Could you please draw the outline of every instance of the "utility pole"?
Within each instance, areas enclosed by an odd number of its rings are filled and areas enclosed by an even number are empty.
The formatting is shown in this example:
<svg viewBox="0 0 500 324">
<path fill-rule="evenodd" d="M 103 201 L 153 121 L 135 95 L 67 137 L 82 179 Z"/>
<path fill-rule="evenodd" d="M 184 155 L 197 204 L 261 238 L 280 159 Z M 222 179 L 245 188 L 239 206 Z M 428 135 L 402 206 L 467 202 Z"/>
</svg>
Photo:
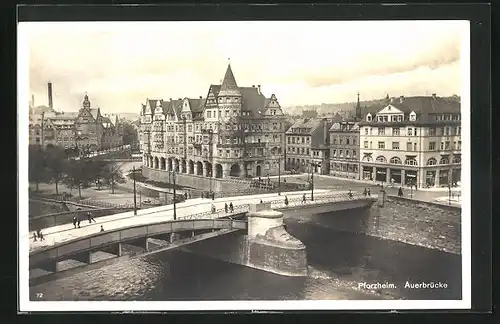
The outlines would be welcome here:
<svg viewBox="0 0 500 324">
<path fill-rule="evenodd" d="M 281 166 L 280 168 L 281 162 L 281 155 L 278 159 L 278 195 L 281 195 L 281 187 L 280 189 L 281 183 L 280 176 L 281 170 Z"/>
<path fill-rule="evenodd" d="M 314 188 L 314 176 L 313 178 L 314 171 L 314 167 L 315 167 L 319 166 L 315 163 L 313 162 L 310 162 L 311 172 L 311 201 L 314 201 L 314 193 L 313 195 Z"/>
<path fill-rule="evenodd" d="M 175 174 L 175 170 L 172 171 L 173 181 L 173 204 L 174 208 L 173 209 L 173 219 L 176 220 L 176 193 Z"/>
<path fill-rule="evenodd" d="M 134 165 L 133 168 L 133 184 L 134 202 L 134 215 L 137 215 L 137 210 L 136 193 L 136 170 Z"/>
</svg>

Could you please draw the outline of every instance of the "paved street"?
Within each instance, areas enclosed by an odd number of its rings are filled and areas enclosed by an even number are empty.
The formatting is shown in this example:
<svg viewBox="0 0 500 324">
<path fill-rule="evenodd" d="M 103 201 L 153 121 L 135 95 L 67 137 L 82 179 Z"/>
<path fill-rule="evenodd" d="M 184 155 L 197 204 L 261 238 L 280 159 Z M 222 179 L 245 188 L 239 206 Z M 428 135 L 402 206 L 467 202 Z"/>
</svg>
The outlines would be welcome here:
<svg viewBox="0 0 500 324">
<path fill-rule="evenodd" d="M 85 219 L 81 223 L 81 228 L 75 229 L 71 223 L 43 229 L 41 231 L 44 235 L 45 240 L 34 242 L 32 238 L 33 233 L 29 233 L 25 239 L 29 239 L 30 250 L 42 247 L 61 243 L 76 238 L 94 234 L 100 232 L 100 227 L 102 224 L 105 230 L 110 230 L 135 225 L 153 223 L 162 221 L 173 220 L 173 205 L 167 205 L 137 211 L 136 217 L 132 212 L 128 212 L 101 217 L 97 219 L 97 223 L 89 223 Z M 235 208 L 235 213 L 238 213 L 238 206 L 253 203 L 259 203 L 261 199 L 264 202 L 283 199 L 287 196 L 291 204 L 301 203 L 292 201 L 295 198 L 301 198 L 304 193 L 309 193 L 309 191 L 283 193 L 280 197 L 276 193 L 259 195 L 219 198 L 214 200 L 197 198 L 188 200 L 177 205 L 176 213 L 178 218 L 189 216 L 195 214 L 210 212 L 213 203 L 217 209 L 223 209 L 226 203 L 232 202 Z M 333 191 L 321 190 L 316 190 L 314 196 L 318 199 L 323 195 L 327 194 L 331 195 Z M 213 217 L 227 216 L 229 214 L 221 213 L 215 213 Z M 344 193 L 340 191 L 334 191 L 337 193 Z"/>
</svg>

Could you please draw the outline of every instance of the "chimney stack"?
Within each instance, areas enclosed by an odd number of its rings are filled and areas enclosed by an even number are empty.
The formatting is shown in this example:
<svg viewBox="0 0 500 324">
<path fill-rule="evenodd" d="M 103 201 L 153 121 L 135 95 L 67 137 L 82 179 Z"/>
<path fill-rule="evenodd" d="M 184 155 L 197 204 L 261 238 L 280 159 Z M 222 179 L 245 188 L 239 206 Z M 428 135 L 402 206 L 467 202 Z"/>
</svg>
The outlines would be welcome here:
<svg viewBox="0 0 500 324">
<path fill-rule="evenodd" d="M 52 110 L 53 109 L 53 105 L 52 88 L 52 84 L 49 80 L 48 85 L 48 104 L 50 109 Z"/>
<path fill-rule="evenodd" d="M 403 103 L 404 99 L 404 96 L 400 96 L 400 103 Z"/>
<path fill-rule="evenodd" d="M 256 86 L 258 87 L 258 93 L 261 94 L 261 85 Z"/>
</svg>

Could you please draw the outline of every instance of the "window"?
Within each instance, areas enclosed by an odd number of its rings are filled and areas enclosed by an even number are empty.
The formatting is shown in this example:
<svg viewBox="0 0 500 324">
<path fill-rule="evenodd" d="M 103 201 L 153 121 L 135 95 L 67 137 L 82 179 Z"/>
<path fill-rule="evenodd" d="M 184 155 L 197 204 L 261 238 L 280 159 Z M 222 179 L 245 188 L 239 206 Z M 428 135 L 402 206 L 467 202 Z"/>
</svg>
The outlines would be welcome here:
<svg viewBox="0 0 500 324">
<path fill-rule="evenodd" d="M 352 145 L 356 145 L 356 138 L 353 138 Z"/>
<path fill-rule="evenodd" d="M 399 150 L 399 142 L 392 142 L 392 149 L 395 150 Z"/>
<path fill-rule="evenodd" d="M 364 148 L 367 149 L 368 149 L 368 141 L 364 141 Z"/>
<path fill-rule="evenodd" d="M 454 156 L 452 162 L 454 164 L 460 164 L 461 162 L 461 156 Z"/>
<path fill-rule="evenodd" d="M 408 165 L 416 166 L 418 165 L 416 159 L 413 157 L 409 158 L 408 157 L 405 161 L 405 164 Z"/>
<path fill-rule="evenodd" d="M 349 145 L 350 143 L 350 139 L 348 138 L 346 138 L 346 145 Z"/>
<path fill-rule="evenodd" d="M 441 142 L 440 149 L 443 150 L 444 150 L 444 142 Z"/>
<path fill-rule="evenodd" d="M 368 131 L 368 127 L 365 127 L 365 135 L 368 135 L 369 129 Z"/>
<path fill-rule="evenodd" d="M 407 130 L 407 134 L 408 136 L 412 136 L 413 134 L 413 129 L 412 128 L 408 128 Z"/>
<path fill-rule="evenodd" d="M 440 165 L 445 164 L 449 164 L 449 159 L 446 157 L 442 157 L 439 162 Z"/>
<path fill-rule="evenodd" d="M 461 141 L 458 141 L 457 149 L 460 150 L 461 148 Z"/>
<path fill-rule="evenodd" d="M 385 128 L 383 127 L 379 127 L 378 130 L 378 135 L 385 135 Z"/>
<path fill-rule="evenodd" d="M 372 159 L 371 155 L 364 155 L 363 157 L 363 161 L 368 162 L 372 162 Z"/>
<path fill-rule="evenodd" d="M 400 158 L 396 157 L 392 157 L 390 160 L 390 163 L 393 164 L 402 164 L 402 162 Z"/>
<path fill-rule="evenodd" d="M 343 157 L 343 150 L 339 150 L 339 156 L 342 157 Z"/>
<path fill-rule="evenodd" d="M 427 161 L 426 165 L 428 166 L 432 166 L 437 164 L 437 160 L 434 158 L 429 158 Z"/>
<path fill-rule="evenodd" d="M 435 151 L 436 149 L 436 142 L 429 142 L 429 151 Z"/>
<path fill-rule="evenodd" d="M 385 149 L 385 142 L 383 142 L 379 141 L 378 144 L 378 148 L 381 149 Z"/>
<path fill-rule="evenodd" d="M 450 148 L 450 141 L 446 141 L 445 144 L 445 150 L 449 150 Z"/>
<path fill-rule="evenodd" d="M 408 151 L 412 151 L 412 142 L 407 142 L 407 146 L 406 150 Z"/>
<path fill-rule="evenodd" d="M 416 151 L 417 151 L 417 143 L 413 143 L 413 150 Z"/>
<path fill-rule="evenodd" d="M 355 158 L 356 158 L 356 152 L 357 151 L 353 150 L 352 157 Z"/>
<path fill-rule="evenodd" d="M 385 163 L 387 162 L 385 157 L 383 156 L 379 156 L 376 158 L 376 162 L 381 163 Z"/>
<path fill-rule="evenodd" d="M 335 149 L 333 149 L 332 154 L 335 158 L 336 156 L 337 150 Z"/>
<path fill-rule="evenodd" d="M 400 134 L 400 129 L 399 127 L 396 127 L 392 128 L 392 135 L 395 136 L 399 136 Z"/>
<path fill-rule="evenodd" d="M 431 136 L 435 136 L 436 134 L 436 128 L 432 127 L 430 129 L 429 127 L 428 135 Z"/>
</svg>

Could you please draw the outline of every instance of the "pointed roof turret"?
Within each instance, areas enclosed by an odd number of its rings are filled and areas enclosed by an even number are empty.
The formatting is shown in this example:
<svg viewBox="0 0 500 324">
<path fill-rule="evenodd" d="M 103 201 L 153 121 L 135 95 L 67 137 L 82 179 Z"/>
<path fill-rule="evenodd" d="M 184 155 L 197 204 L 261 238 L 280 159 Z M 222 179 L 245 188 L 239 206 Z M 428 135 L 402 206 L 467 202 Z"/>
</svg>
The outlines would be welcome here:
<svg viewBox="0 0 500 324">
<path fill-rule="evenodd" d="M 230 65 L 229 63 L 223 80 L 221 86 L 220 93 L 219 91 L 219 96 L 241 96 L 241 93 L 238 87 L 233 73 Z"/>
</svg>

